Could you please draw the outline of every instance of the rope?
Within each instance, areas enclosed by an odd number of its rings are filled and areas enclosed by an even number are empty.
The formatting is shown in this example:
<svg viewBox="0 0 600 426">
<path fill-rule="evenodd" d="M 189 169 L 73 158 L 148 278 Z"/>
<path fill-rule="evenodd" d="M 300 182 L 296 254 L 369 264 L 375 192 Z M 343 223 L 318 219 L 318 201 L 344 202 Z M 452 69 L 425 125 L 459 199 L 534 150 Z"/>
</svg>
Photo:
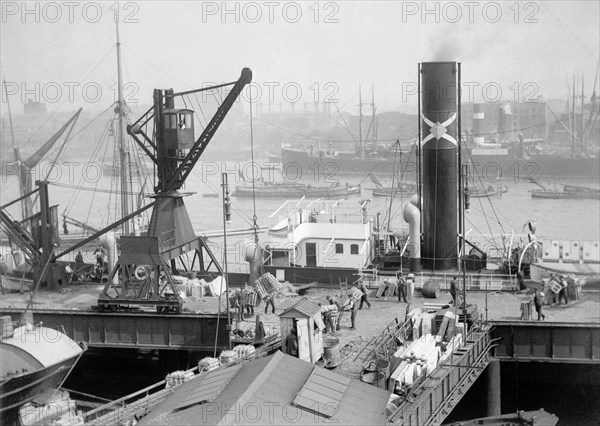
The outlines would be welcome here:
<svg viewBox="0 0 600 426">
<path fill-rule="evenodd" d="M 91 213 L 92 207 L 97 191 L 94 191 L 92 196 L 92 200 L 90 202 L 88 212 L 86 218 L 85 223 L 89 223 L 89 218 Z M 106 144 L 105 147 L 103 158 L 103 160 L 104 160 L 106 156 L 106 152 L 108 149 L 108 144 Z M 105 161 L 101 162 L 103 163 Z M 97 186 L 97 181 L 96 184 Z"/>
<path fill-rule="evenodd" d="M 249 90 L 249 100 L 250 122 L 250 131 L 251 153 L 251 163 L 253 167 L 255 163 L 254 156 L 254 147 L 253 130 L 252 95 L 251 87 Z M 258 243 L 258 230 L 256 210 L 256 196 L 255 179 L 252 179 L 253 203 L 253 223 L 254 231 L 255 243 Z"/>
</svg>

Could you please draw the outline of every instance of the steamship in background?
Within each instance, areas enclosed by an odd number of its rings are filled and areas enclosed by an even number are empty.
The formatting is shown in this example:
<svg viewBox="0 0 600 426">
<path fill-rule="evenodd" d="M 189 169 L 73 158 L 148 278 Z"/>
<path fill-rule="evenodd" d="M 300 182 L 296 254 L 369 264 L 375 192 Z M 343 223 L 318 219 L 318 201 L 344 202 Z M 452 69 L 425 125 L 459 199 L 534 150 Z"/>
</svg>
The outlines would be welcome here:
<svg viewBox="0 0 600 426">
<path fill-rule="evenodd" d="M 488 177 L 524 178 L 547 177 L 598 177 L 600 173 L 598 109 L 598 100 L 594 91 L 588 103 L 575 106 L 579 99 L 585 99 L 583 94 L 573 96 L 566 102 L 537 100 L 533 102 L 479 103 L 463 104 L 463 159 L 474 166 L 476 171 Z M 283 142 L 281 152 L 282 164 L 294 164 L 307 174 L 314 173 L 315 168 L 320 168 L 322 173 L 392 173 L 401 169 L 404 176 L 414 175 L 414 149 L 417 129 L 404 123 L 410 119 L 415 121 L 415 117 L 397 113 L 386 113 L 395 116 L 396 125 L 390 127 L 395 136 L 387 131 L 386 124 L 378 142 L 377 132 L 373 131 L 371 139 L 362 137 L 362 115 L 349 118 L 350 128 L 358 141 L 353 152 L 337 148 L 339 143 L 307 139 Z M 367 127 L 382 127 L 382 114 L 374 115 Z M 399 137 L 402 149 L 398 158 L 394 154 L 394 140 Z M 555 112 L 565 109 L 569 112 L 563 113 Z"/>
<path fill-rule="evenodd" d="M 475 188 L 458 189 L 456 171 L 461 170 L 460 179 L 479 181 L 474 163 L 500 156 L 503 149 L 500 142 L 488 142 L 483 135 L 487 130 L 482 126 L 486 108 L 476 104 L 473 112 L 475 136 L 470 136 L 469 146 L 458 160 L 461 109 L 457 102 L 442 102 L 424 95 L 420 108 L 422 120 L 422 136 L 405 165 L 415 171 L 417 183 L 407 190 L 410 199 L 403 207 L 404 220 L 409 224 L 409 235 L 396 235 L 379 215 L 373 221 L 367 214 L 368 200 L 360 200 L 360 206 L 350 200 L 327 203 L 322 200 L 302 200 L 297 203 L 287 201 L 272 215 L 265 247 L 265 260 L 264 269 L 283 281 L 307 283 L 317 281 L 322 284 L 335 284 L 339 282 L 352 282 L 365 270 L 393 271 L 403 267 L 415 272 L 423 269 L 427 274 L 456 269 L 458 254 L 457 231 L 461 205 L 468 209 L 466 200 Z M 553 262 L 554 240 L 540 241 L 536 249 L 521 242 L 535 240 L 535 224 L 531 224 L 527 235 L 503 235 L 503 246 L 487 252 L 479 247 L 475 236 L 465 240 L 467 265 L 470 274 L 497 274 L 499 280 L 514 275 L 519 269 L 530 275 L 530 265 L 536 263 L 536 274 L 543 274 L 539 268 L 555 269 L 560 267 L 558 257 Z M 459 63 L 423 63 L 422 68 L 424 94 L 439 81 L 456 86 Z M 570 264 L 569 272 L 599 276 L 598 242 L 584 242 L 586 252 L 597 253 L 589 259 L 581 258 L 581 267 Z M 544 158 L 543 154 L 536 154 L 535 138 L 527 140 L 522 136 L 512 149 L 528 155 Z M 505 129 L 512 121 L 510 108 L 498 109 L 499 128 Z M 597 158 L 571 158 L 573 162 L 596 162 L 596 178 L 600 175 L 597 171 Z M 461 166 L 467 164 L 469 172 L 463 176 Z M 577 242 L 574 250 L 564 250 L 580 253 Z M 487 267 L 496 262 L 498 269 Z M 459 189 L 464 202 L 460 202 Z M 499 172 L 494 168 L 493 177 Z M 577 163 L 580 169 L 583 163 Z"/>
</svg>

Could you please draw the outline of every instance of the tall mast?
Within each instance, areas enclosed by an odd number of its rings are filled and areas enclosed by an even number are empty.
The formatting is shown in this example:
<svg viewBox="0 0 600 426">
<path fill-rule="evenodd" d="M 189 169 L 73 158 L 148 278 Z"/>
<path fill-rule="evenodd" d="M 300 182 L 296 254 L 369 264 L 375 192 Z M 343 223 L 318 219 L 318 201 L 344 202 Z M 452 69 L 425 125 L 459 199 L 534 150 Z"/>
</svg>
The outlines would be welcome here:
<svg viewBox="0 0 600 426">
<path fill-rule="evenodd" d="M 359 83 L 359 137 L 360 155 L 361 159 L 364 159 L 364 150 L 362 128 L 362 118 L 363 120 L 362 111 L 362 95 L 361 86 Z"/>
<path fill-rule="evenodd" d="M 576 83 L 575 78 L 575 74 L 573 74 L 572 91 L 571 113 L 572 119 L 571 142 L 572 140 L 571 152 L 572 150 L 571 154 L 574 158 L 575 156 L 576 133 L 577 130 L 575 112 L 575 101 L 576 103 L 575 94 L 575 87 Z"/>
<path fill-rule="evenodd" d="M 581 141 L 582 149 L 585 153 L 587 147 L 584 145 L 586 145 L 586 141 L 584 137 L 584 75 L 582 71 L 581 78 L 581 116 L 580 121 L 581 119 L 580 132 L 580 137 Z"/>
<path fill-rule="evenodd" d="M 121 214 L 123 218 L 129 215 L 129 198 L 128 194 L 129 190 L 128 183 L 129 174 L 128 165 L 128 153 L 125 139 L 126 131 L 126 126 L 125 105 L 123 93 L 123 87 L 121 63 L 121 47 L 119 33 L 118 18 L 116 24 L 116 33 L 117 41 L 116 45 L 117 57 L 118 83 L 118 98 L 117 103 L 119 130 L 118 135 L 121 187 Z M 122 226 L 122 234 L 127 236 L 130 232 L 129 221 L 125 221 Z"/>
<path fill-rule="evenodd" d="M 371 104 L 372 110 L 372 116 L 373 136 L 373 141 L 376 148 L 377 145 L 377 127 L 375 110 L 374 93 L 374 88 L 372 83 L 372 100 Z"/>
</svg>

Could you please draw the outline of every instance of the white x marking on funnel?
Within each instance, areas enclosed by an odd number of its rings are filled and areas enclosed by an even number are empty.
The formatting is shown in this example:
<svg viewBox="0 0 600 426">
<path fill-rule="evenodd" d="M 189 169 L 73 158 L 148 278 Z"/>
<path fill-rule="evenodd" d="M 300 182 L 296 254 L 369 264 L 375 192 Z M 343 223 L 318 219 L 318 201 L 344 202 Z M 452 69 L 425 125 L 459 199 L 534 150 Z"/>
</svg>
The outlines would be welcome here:
<svg viewBox="0 0 600 426">
<path fill-rule="evenodd" d="M 421 117 L 424 122 L 430 127 L 430 134 L 425 137 L 422 142 L 423 144 L 432 139 L 432 138 L 436 138 L 436 140 L 443 138 L 456 145 L 457 145 L 457 140 L 452 136 L 446 133 L 446 128 L 456 120 L 457 114 L 456 111 L 452 116 L 442 123 L 437 122 L 435 123 L 430 120 L 421 113 Z"/>
</svg>

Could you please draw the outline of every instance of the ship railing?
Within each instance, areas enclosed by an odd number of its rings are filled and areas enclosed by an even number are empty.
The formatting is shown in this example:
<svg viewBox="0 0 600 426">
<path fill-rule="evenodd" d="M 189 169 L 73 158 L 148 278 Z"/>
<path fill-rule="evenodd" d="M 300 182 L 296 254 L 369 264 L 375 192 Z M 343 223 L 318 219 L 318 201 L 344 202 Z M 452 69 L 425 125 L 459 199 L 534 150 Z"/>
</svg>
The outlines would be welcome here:
<svg viewBox="0 0 600 426">
<path fill-rule="evenodd" d="M 518 282 L 515 276 L 503 274 L 489 274 L 474 272 L 467 272 L 466 277 L 466 289 L 470 291 L 482 291 L 487 293 L 500 292 L 513 292 L 519 290 Z M 440 290 L 449 292 L 451 283 L 454 278 L 458 279 L 460 288 L 462 288 L 462 276 L 457 272 L 439 272 L 435 273 L 429 272 L 414 272 L 415 278 L 415 288 L 420 289 L 425 283 L 434 282 L 439 286 Z M 378 269 L 364 269 L 359 272 L 362 282 L 369 287 L 378 287 L 386 280 L 396 279 L 394 275 L 380 275 Z"/>
</svg>

